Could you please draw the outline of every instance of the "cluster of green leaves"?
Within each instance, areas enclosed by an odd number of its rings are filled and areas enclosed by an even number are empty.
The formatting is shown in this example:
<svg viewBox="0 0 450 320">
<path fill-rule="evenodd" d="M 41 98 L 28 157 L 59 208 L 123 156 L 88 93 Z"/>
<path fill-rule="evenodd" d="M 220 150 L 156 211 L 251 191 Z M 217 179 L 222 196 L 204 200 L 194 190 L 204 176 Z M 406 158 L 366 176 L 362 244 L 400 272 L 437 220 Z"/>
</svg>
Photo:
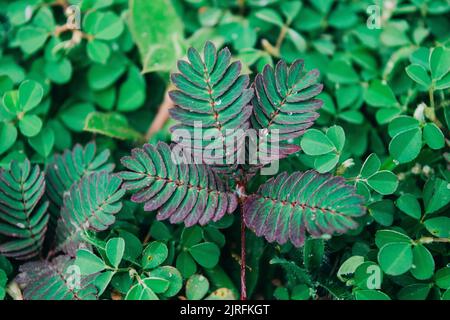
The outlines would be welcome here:
<svg viewBox="0 0 450 320">
<path fill-rule="evenodd" d="M 197 178 L 197 169 L 167 167 L 154 176 L 153 163 L 140 158 L 145 147 L 120 160 L 145 141 L 144 136 L 169 85 L 169 73 L 174 72 L 190 46 L 200 51 L 208 40 L 218 48 L 215 63 L 224 61 L 233 78 L 213 84 L 225 128 L 237 128 L 234 117 L 246 120 L 244 125 L 263 129 L 268 124 L 282 131 L 280 173 L 277 185 L 256 173 L 246 186 L 255 207 L 247 206 L 247 220 L 262 206 L 275 208 L 252 219 L 253 231 L 284 244 L 271 244 L 247 230 L 247 285 L 249 297 L 273 299 L 450 299 L 448 253 L 450 238 L 448 149 L 450 116 L 448 100 L 450 73 L 448 2 L 437 0 L 397 0 L 392 7 L 379 4 L 381 16 L 368 16 L 367 9 L 374 1 L 294 0 L 62 0 L 0 0 L 0 168 L 0 298 L 52 299 L 176 299 L 236 299 L 239 280 L 239 220 L 224 211 L 234 211 L 237 193 L 227 174 L 202 168 L 203 181 Z M 304 244 L 300 249 L 285 241 L 293 222 L 280 219 L 289 210 L 285 186 L 298 191 L 303 180 L 294 172 L 311 170 L 341 176 L 365 199 L 348 195 L 367 208 L 367 216 L 343 218 L 350 229 L 328 240 L 329 231 L 342 226 L 338 219 L 310 212 L 320 198 L 296 199 L 291 211 L 301 211 L 317 219 L 306 221 Z M 213 73 L 196 73 L 197 56 L 193 51 L 179 64 L 173 113 L 183 114 L 177 126 L 189 129 L 188 117 L 216 125 L 208 112 L 203 80 L 215 77 L 212 59 L 207 62 Z M 174 195 L 199 209 L 186 226 L 169 224 L 189 218 L 175 215 L 179 202 L 173 200 Z M 205 190 L 189 190 L 171 178 L 188 178 L 197 185 L 213 189 L 208 202 L 192 203 Z M 309 70 L 316 69 L 309 79 L 288 77 L 289 67 L 301 58 Z M 301 96 L 290 98 L 286 109 L 277 109 L 291 84 L 304 89 L 310 80 L 305 101 Z M 165 126 L 148 141 L 157 148 L 157 141 L 170 142 L 169 126 Z M 150 203 L 147 210 L 129 200 L 123 189 L 135 189 L 139 203 Z M 280 222 L 278 229 L 257 228 L 263 220 Z M 164 161 L 153 151 L 143 157 Z M 309 110 L 305 116 L 295 112 L 304 107 Z M 252 113 L 247 102 L 253 90 Z M 234 167 L 233 173 L 241 177 L 241 168 Z M 150 184 L 139 193 L 139 183 Z M 190 97 L 192 86 L 201 88 Z M 108 205 L 97 207 L 102 198 Z M 283 177 L 294 185 L 284 185 Z"/>
</svg>

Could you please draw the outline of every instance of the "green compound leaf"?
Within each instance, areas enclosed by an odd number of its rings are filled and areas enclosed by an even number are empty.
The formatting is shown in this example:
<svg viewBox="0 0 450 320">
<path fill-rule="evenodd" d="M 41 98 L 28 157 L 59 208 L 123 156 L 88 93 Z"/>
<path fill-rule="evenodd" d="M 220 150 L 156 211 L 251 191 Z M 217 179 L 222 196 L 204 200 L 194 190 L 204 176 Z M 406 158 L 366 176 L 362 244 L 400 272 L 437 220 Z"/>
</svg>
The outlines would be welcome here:
<svg viewBox="0 0 450 320">
<path fill-rule="evenodd" d="M 24 287 L 23 294 L 25 300 L 97 300 L 97 289 L 93 284 L 93 280 L 92 276 L 79 276 L 78 269 L 74 264 L 74 260 L 67 256 L 62 255 L 57 257 L 51 261 L 44 261 L 28 262 L 20 267 L 17 282 Z"/>
<path fill-rule="evenodd" d="M 236 209 L 237 203 L 236 195 L 226 190 L 226 186 L 215 172 L 210 168 L 204 165 L 192 164 L 186 164 L 185 159 L 176 164 L 172 157 L 172 151 L 167 144 L 161 142 L 155 147 L 146 143 L 142 148 L 133 149 L 132 154 L 121 159 L 122 164 L 129 170 L 118 174 L 125 180 L 123 188 L 129 190 L 136 190 L 131 200 L 138 203 L 145 203 L 144 210 L 149 211 L 158 210 L 157 220 L 170 219 L 170 223 L 178 223 L 183 221 L 187 227 L 198 223 L 204 225 L 210 221 L 219 221 L 226 212 L 231 213 Z"/>
<path fill-rule="evenodd" d="M 33 167 L 27 159 L 21 164 L 14 161 L 11 164 L 11 170 L 0 169 L 0 234 L 4 235 L 7 239 L 0 244 L 0 253 L 7 257 L 11 257 L 20 260 L 27 260 L 40 254 L 45 236 L 49 219 L 49 215 L 47 211 L 49 205 L 48 201 L 41 201 L 45 191 L 45 183 L 44 174 L 37 165 Z"/>
<path fill-rule="evenodd" d="M 275 69 L 268 65 L 266 65 L 262 73 L 257 75 L 254 82 L 255 95 L 252 101 L 253 109 L 251 120 L 253 128 L 263 130 L 267 133 L 268 142 L 276 140 L 281 141 L 288 140 L 303 135 L 306 129 L 312 126 L 315 120 L 319 115 L 316 111 L 322 106 L 323 101 L 315 98 L 323 89 L 323 85 L 317 82 L 320 74 L 317 68 L 308 72 L 304 71 L 304 64 L 303 60 L 296 60 L 288 67 L 284 61 L 280 61 L 276 66 Z M 299 150 L 294 148 L 288 150 L 288 154 Z"/>
<path fill-rule="evenodd" d="M 187 56 L 189 62 L 182 60 L 178 61 L 178 72 L 171 75 L 172 83 L 179 89 L 168 92 L 176 106 L 170 110 L 171 117 L 181 123 L 171 128 L 171 130 L 184 129 L 193 134 L 194 126 L 199 125 L 208 130 L 208 135 L 217 137 L 219 150 L 217 155 L 209 155 L 210 151 L 206 151 L 206 145 L 202 145 L 202 150 L 198 150 L 194 145 L 194 134 L 182 140 L 181 146 L 190 153 L 196 154 L 200 152 L 205 159 L 210 159 L 219 164 L 226 164 L 225 158 L 235 153 L 244 140 L 244 130 L 249 128 L 248 120 L 251 114 L 251 107 L 249 103 L 253 95 L 253 89 L 247 89 L 250 78 L 246 75 L 240 75 L 241 65 L 240 61 L 230 62 L 231 54 L 227 47 L 218 52 L 212 42 L 206 42 L 203 52 L 203 56 L 193 48 L 189 48 Z"/>
<path fill-rule="evenodd" d="M 102 171 L 84 177 L 70 188 L 69 192 L 64 194 L 64 204 L 62 208 L 56 231 L 57 243 L 57 247 L 69 255 L 73 255 L 79 247 L 82 242 L 83 233 L 89 230 L 97 232 L 106 230 L 111 225 L 115 222 L 115 214 L 121 210 L 122 206 L 121 200 L 126 191 L 120 188 L 123 181 L 115 175 Z"/>
<path fill-rule="evenodd" d="M 354 188 L 346 184 L 342 177 L 333 177 L 328 174 L 321 175 L 314 171 L 309 171 L 302 173 L 296 172 L 290 175 L 283 173 L 263 184 L 256 193 L 248 197 L 243 206 L 245 223 L 251 229 L 259 236 L 264 235 L 269 242 L 276 241 L 282 245 L 289 240 L 298 247 L 303 245 L 305 238 L 305 231 L 309 232 L 313 237 L 318 238 L 323 236 L 328 237 L 334 234 L 341 234 L 350 229 L 355 229 L 357 225 L 353 218 L 364 215 L 363 199 L 356 192 Z"/>
<path fill-rule="evenodd" d="M 76 144 L 72 150 L 67 150 L 62 154 L 55 154 L 50 160 L 46 168 L 46 195 L 50 200 L 51 204 L 50 209 L 54 220 L 59 216 L 59 211 L 63 204 L 63 196 L 72 186 L 83 178 L 88 176 L 95 172 L 105 171 L 111 173 L 115 165 L 108 162 L 110 153 L 107 149 L 97 154 L 97 148 L 94 142 L 90 142 L 83 148 L 80 144 Z"/>
</svg>

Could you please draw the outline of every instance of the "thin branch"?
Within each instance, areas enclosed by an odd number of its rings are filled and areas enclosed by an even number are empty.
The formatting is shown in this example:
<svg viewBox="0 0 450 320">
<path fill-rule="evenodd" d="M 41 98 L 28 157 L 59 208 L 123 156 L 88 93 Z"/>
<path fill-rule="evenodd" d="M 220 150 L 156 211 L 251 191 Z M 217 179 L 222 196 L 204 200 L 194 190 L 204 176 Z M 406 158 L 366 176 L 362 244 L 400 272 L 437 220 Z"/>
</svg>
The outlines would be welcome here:
<svg viewBox="0 0 450 320">
<path fill-rule="evenodd" d="M 174 105 L 168 94 L 169 89 L 168 87 L 165 94 L 164 99 L 159 108 L 158 112 L 149 127 L 145 136 L 145 140 L 147 141 L 157 132 L 162 129 L 169 118 L 169 109 L 173 107 Z"/>
</svg>

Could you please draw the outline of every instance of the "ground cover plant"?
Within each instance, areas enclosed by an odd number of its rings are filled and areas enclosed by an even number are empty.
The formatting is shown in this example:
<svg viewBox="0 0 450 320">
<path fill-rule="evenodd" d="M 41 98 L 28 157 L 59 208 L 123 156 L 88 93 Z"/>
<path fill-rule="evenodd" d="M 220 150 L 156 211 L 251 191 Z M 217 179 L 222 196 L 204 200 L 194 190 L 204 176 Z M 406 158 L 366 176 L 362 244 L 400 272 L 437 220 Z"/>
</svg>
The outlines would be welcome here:
<svg viewBox="0 0 450 320">
<path fill-rule="evenodd" d="M 22 0 L 0 2 L 0 264 L 0 299 L 103 299 L 124 300 L 175 299 L 273 299 L 288 300 L 357 299 L 450 300 L 450 234 L 449 113 L 450 63 L 448 2 L 436 0 L 384 1 L 208 0 L 131 0 L 71 1 Z"/>
</svg>

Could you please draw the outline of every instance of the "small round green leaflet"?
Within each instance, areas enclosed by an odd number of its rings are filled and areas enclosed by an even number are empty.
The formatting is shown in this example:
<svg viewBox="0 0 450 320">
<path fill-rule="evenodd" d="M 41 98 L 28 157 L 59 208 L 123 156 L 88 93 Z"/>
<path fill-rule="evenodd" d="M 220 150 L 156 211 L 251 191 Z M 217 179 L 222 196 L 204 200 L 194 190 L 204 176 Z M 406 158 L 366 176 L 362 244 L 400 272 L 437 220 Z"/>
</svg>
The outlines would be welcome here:
<svg viewBox="0 0 450 320">
<path fill-rule="evenodd" d="M 310 292 L 310 288 L 304 284 L 302 284 L 295 286 L 292 290 L 291 295 L 291 299 L 294 300 L 307 300 L 309 299 L 311 294 Z"/>
<path fill-rule="evenodd" d="M 168 254 L 168 248 L 164 243 L 160 242 L 151 242 L 144 250 L 141 263 L 144 269 L 152 269 L 158 266 L 164 262 L 167 258 Z"/>
<path fill-rule="evenodd" d="M 398 293 L 398 296 L 397 294 L 399 300 L 425 300 L 427 297 L 429 293 L 432 286 L 433 285 L 420 283 L 421 284 L 412 284 L 402 288 Z"/>
<path fill-rule="evenodd" d="M 128 292 L 125 298 L 125 300 L 159 300 L 158 296 L 149 288 L 143 284 L 139 284 L 134 285 Z"/>
<path fill-rule="evenodd" d="M 106 251 L 106 255 L 109 261 L 113 267 L 118 268 L 124 254 L 125 248 L 125 241 L 121 238 L 113 238 L 109 240 L 108 239 L 105 250 Z"/>
<path fill-rule="evenodd" d="M 124 26 L 122 20 L 114 13 L 109 11 L 104 13 L 99 11 L 95 11 L 88 14 L 83 21 L 83 25 L 85 29 L 88 33 L 93 35 L 96 39 L 105 40 L 112 40 L 118 37 L 124 30 Z"/>
<path fill-rule="evenodd" d="M 19 29 L 17 36 L 18 43 L 23 52 L 28 53 L 26 54 L 31 54 L 39 50 L 43 46 L 47 39 L 49 35 L 45 29 L 37 27 L 32 27 L 26 26 Z"/>
<path fill-rule="evenodd" d="M 17 138 L 17 130 L 15 126 L 11 123 L 7 122 L 0 122 L 0 155 L 9 149 L 15 142 Z"/>
<path fill-rule="evenodd" d="M 333 144 L 338 152 L 342 151 L 344 147 L 346 138 L 345 137 L 345 133 L 343 128 L 339 126 L 335 125 L 327 129 L 326 134 L 326 135 Z"/>
<path fill-rule="evenodd" d="M 35 108 L 41 101 L 43 97 L 43 89 L 41 85 L 35 81 L 30 80 L 26 80 L 21 83 L 19 87 L 19 98 L 20 108 L 23 112 L 27 112 Z"/>
<path fill-rule="evenodd" d="M 431 79 L 428 73 L 424 67 L 418 64 L 413 64 L 408 66 L 405 70 L 409 77 L 416 82 L 426 88 L 429 88 L 431 84 Z"/>
<path fill-rule="evenodd" d="M 106 267 L 105 263 L 101 259 L 91 252 L 85 249 L 81 249 L 77 251 L 75 263 L 80 269 L 81 275 L 87 275 L 94 274 L 98 272 L 103 271 Z"/>
<path fill-rule="evenodd" d="M 341 84 L 347 84 L 358 83 L 359 79 L 358 75 L 350 64 L 345 61 L 341 59 L 336 59 L 331 62 L 328 67 L 327 77 L 328 77 L 330 81 Z"/>
<path fill-rule="evenodd" d="M 388 85 L 384 83 L 379 80 L 373 80 L 370 84 L 364 96 L 366 102 L 370 105 L 374 107 L 390 107 L 394 106 L 398 104 L 397 100 L 392 90 Z"/>
<path fill-rule="evenodd" d="M 413 264 L 411 269 L 411 273 L 416 279 L 421 280 L 425 280 L 430 278 L 434 275 L 435 263 L 433 257 L 429 250 L 428 250 L 424 245 L 420 244 L 413 247 Z"/>
<path fill-rule="evenodd" d="M 400 242 L 403 243 L 412 244 L 412 239 L 406 235 L 397 231 L 391 230 L 378 230 L 375 237 L 375 242 L 378 248 L 380 248 L 387 244 L 392 243 Z"/>
<path fill-rule="evenodd" d="M 411 268 L 413 261 L 413 256 L 411 246 L 411 244 L 407 243 L 390 243 L 383 246 L 380 250 L 378 254 L 378 258 L 379 264 L 382 269 L 386 274 L 395 276 L 400 275 L 406 272 Z"/>
<path fill-rule="evenodd" d="M 40 155 L 45 158 L 49 156 L 53 148 L 55 140 L 55 135 L 53 131 L 50 127 L 46 127 L 40 131 L 36 136 L 29 138 L 28 142 L 29 142 L 30 146 Z"/>
<path fill-rule="evenodd" d="M 447 290 L 442 294 L 441 299 L 446 301 L 450 301 L 450 289 Z"/>
<path fill-rule="evenodd" d="M 180 272 L 182 274 L 184 278 L 188 278 L 192 275 L 197 271 L 197 265 L 190 254 L 188 252 L 182 251 L 178 256 L 176 260 L 176 267 Z"/>
<path fill-rule="evenodd" d="M 393 203 L 391 200 L 385 199 L 387 200 L 383 200 L 375 202 L 369 205 L 369 212 L 375 220 L 376 221 L 380 224 L 384 226 L 389 226 L 393 223 L 395 208 Z"/>
<path fill-rule="evenodd" d="M 339 155 L 336 154 L 332 152 L 326 154 L 318 156 L 314 159 L 314 168 L 320 173 L 325 173 L 330 171 L 338 164 L 339 160 Z"/>
<path fill-rule="evenodd" d="M 119 233 L 119 237 L 123 238 L 125 242 L 125 246 L 124 257 L 128 259 L 134 260 L 135 259 L 142 253 L 143 247 L 141 241 L 133 234 L 124 230 L 120 230 Z"/>
<path fill-rule="evenodd" d="M 442 289 L 450 289 L 450 267 L 446 267 L 441 269 L 440 269 L 436 272 L 435 277 L 435 281 L 437 286 Z"/>
<path fill-rule="evenodd" d="M 407 131 L 411 129 L 418 129 L 420 126 L 420 122 L 416 119 L 412 117 L 408 116 L 398 116 L 389 123 L 388 127 L 388 131 L 389 135 L 393 138 L 394 137 L 399 133 Z"/>
<path fill-rule="evenodd" d="M 187 280 L 186 285 L 186 295 L 187 299 L 192 300 L 201 300 L 207 293 L 209 289 L 209 282 L 205 276 L 197 274 L 194 274 Z"/>
<path fill-rule="evenodd" d="M 45 73 L 48 78 L 52 81 L 58 84 L 65 84 L 70 80 L 72 76 L 73 68 L 70 60 L 66 58 L 61 58 L 63 59 L 52 61 L 46 61 L 44 68 Z"/>
<path fill-rule="evenodd" d="M 170 285 L 170 282 L 166 279 L 159 277 L 149 277 L 142 279 L 142 282 L 154 292 L 159 294 L 167 291 Z"/>
<path fill-rule="evenodd" d="M 302 149 L 306 154 L 314 156 L 318 155 L 322 155 L 334 151 L 335 147 L 332 141 L 322 132 L 316 129 L 309 129 L 303 136 L 301 141 L 301 145 Z"/>
<path fill-rule="evenodd" d="M 88 42 L 86 46 L 87 52 L 88 55 L 91 60 L 98 63 L 104 64 L 107 62 L 110 55 L 110 49 L 107 43 L 104 42 L 100 40 L 94 40 L 96 39 L 93 40 Z"/>
<path fill-rule="evenodd" d="M 196 262 L 202 266 L 206 268 L 213 268 L 218 263 L 220 255 L 220 251 L 219 247 L 215 244 L 210 242 L 205 242 L 203 243 L 197 244 L 193 246 L 188 249 L 190 253 Z"/>
<path fill-rule="evenodd" d="M 434 80 L 440 79 L 450 71 L 450 50 L 443 47 L 437 47 L 433 49 L 431 54 L 429 63 L 432 76 Z"/>
<path fill-rule="evenodd" d="M 415 159 L 418 155 L 422 147 L 422 131 L 418 128 L 413 128 L 398 134 L 392 139 L 389 145 L 389 150 L 391 155 L 400 163 L 406 163 L 411 161 Z"/>
<path fill-rule="evenodd" d="M 107 64 L 95 64 L 88 70 L 87 79 L 90 87 L 95 90 L 99 90 L 104 89 L 108 87 L 118 80 L 121 75 L 125 72 L 126 68 L 124 63 L 122 59 L 118 57 L 113 54 L 109 59 Z"/>
<path fill-rule="evenodd" d="M 403 212 L 409 216 L 417 220 L 421 219 L 421 209 L 420 204 L 416 197 L 410 194 L 404 194 L 398 198 L 396 202 L 396 206 Z"/>
<path fill-rule="evenodd" d="M 202 228 L 196 225 L 188 228 L 183 229 L 180 240 L 183 245 L 183 246 L 188 248 L 196 244 L 200 243 L 203 237 L 203 235 Z"/>
<path fill-rule="evenodd" d="M 31 137 L 35 136 L 41 131 L 43 124 L 41 119 L 36 115 L 26 115 L 21 119 L 19 121 L 19 128 L 22 134 L 27 137 Z"/>
<path fill-rule="evenodd" d="M 171 297 L 177 294 L 181 290 L 183 282 L 182 277 L 179 271 L 173 267 L 169 266 L 164 266 L 156 268 L 149 273 L 151 277 L 157 277 L 165 279 L 169 281 L 169 286 L 163 295 L 167 297 Z"/>
<path fill-rule="evenodd" d="M 70 105 L 59 112 L 59 117 L 66 127 L 73 131 L 78 132 L 82 132 L 84 128 L 86 117 L 92 112 L 96 110 L 93 104 L 89 103 L 76 103 Z"/>
<path fill-rule="evenodd" d="M 356 300 L 391 300 L 389 296 L 386 294 L 380 291 L 376 290 L 358 290 L 354 293 Z"/>
<path fill-rule="evenodd" d="M 272 9 L 264 9 L 258 10 L 255 14 L 255 16 L 264 21 L 273 24 L 277 26 L 282 27 L 284 24 L 282 19 L 278 13 Z"/>
<path fill-rule="evenodd" d="M 381 166 L 381 162 L 378 156 L 374 153 L 371 153 L 366 159 L 360 171 L 359 175 L 363 178 L 367 178 L 373 175 L 379 170 Z"/>
<path fill-rule="evenodd" d="M 101 296 L 106 289 L 107 287 L 110 283 L 115 273 L 114 271 L 106 271 L 101 273 L 95 278 L 94 283 L 97 288 L 98 288 L 99 292 L 99 296 Z"/>
<path fill-rule="evenodd" d="M 423 136 L 424 140 L 428 146 L 432 149 L 436 149 L 435 150 L 443 148 L 445 145 L 445 139 L 443 134 L 441 130 L 433 123 L 428 123 L 424 126 L 423 131 Z"/>
<path fill-rule="evenodd" d="M 429 178 L 424 187 L 423 194 L 423 198 L 425 209 L 425 215 L 430 214 L 435 212 L 447 205 L 450 201 L 450 194 L 448 186 L 448 182 L 442 179 L 438 178 Z"/>
<path fill-rule="evenodd" d="M 146 96 L 145 81 L 139 70 L 132 66 L 129 70 L 127 80 L 120 86 L 117 105 L 117 110 L 125 112 L 133 111 L 140 108 L 143 104 L 145 100 Z"/>
<path fill-rule="evenodd" d="M 393 194 L 397 188 L 398 184 L 398 179 L 396 175 L 391 172 L 386 170 L 381 170 L 383 171 L 379 171 L 368 178 L 367 179 L 367 184 L 373 189 L 377 192 L 383 195 Z"/>
<path fill-rule="evenodd" d="M 437 217 L 429 219 L 427 219 L 424 223 L 425 226 L 428 231 L 432 234 L 437 237 L 448 238 L 450 238 L 450 218 L 443 216 L 441 217 Z"/>
</svg>

